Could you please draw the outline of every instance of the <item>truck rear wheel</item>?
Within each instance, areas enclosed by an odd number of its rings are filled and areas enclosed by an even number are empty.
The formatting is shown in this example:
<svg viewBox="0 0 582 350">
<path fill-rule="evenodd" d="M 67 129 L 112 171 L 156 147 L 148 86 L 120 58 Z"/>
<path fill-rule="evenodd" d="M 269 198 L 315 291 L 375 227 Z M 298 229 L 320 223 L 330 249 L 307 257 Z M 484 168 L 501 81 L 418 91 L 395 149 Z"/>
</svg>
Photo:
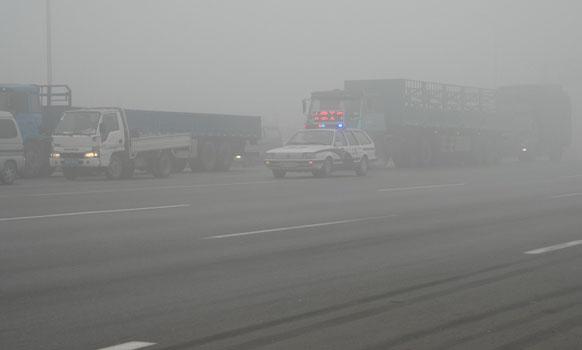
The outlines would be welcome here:
<svg viewBox="0 0 582 350">
<path fill-rule="evenodd" d="M 111 180 L 117 180 L 121 179 L 124 174 L 124 163 L 122 157 L 118 154 L 113 154 L 111 157 L 109 165 L 106 170 L 106 177 Z"/>
<path fill-rule="evenodd" d="M 218 146 L 217 155 L 217 159 L 215 167 L 215 171 L 228 171 L 232 165 L 234 156 L 232 150 L 232 148 L 229 142 L 223 141 Z"/>
<path fill-rule="evenodd" d="M 172 173 L 179 173 L 183 172 L 186 167 L 188 163 L 187 159 L 183 158 L 175 158 L 175 156 L 172 160 Z"/>
<path fill-rule="evenodd" d="M 157 178 L 166 178 L 171 174 L 172 170 L 172 159 L 170 153 L 164 151 L 155 159 L 152 170 L 153 175 Z"/>
<path fill-rule="evenodd" d="M 207 171 L 211 171 L 215 170 L 217 161 L 217 149 L 216 144 L 210 141 L 203 142 L 203 146 L 199 156 L 202 170 Z"/>
</svg>

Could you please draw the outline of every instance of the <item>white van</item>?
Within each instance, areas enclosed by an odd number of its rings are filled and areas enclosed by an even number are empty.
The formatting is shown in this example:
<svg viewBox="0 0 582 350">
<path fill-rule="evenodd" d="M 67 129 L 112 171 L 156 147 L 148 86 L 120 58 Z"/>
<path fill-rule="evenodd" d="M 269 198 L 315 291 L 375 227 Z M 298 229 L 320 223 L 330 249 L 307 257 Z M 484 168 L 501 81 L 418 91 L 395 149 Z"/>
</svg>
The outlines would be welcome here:
<svg viewBox="0 0 582 350">
<path fill-rule="evenodd" d="M 25 162 L 23 143 L 20 132 L 12 114 L 8 112 L 0 111 L 0 183 L 5 184 L 12 184 L 15 180 L 19 172 L 23 169 Z"/>
</svg>

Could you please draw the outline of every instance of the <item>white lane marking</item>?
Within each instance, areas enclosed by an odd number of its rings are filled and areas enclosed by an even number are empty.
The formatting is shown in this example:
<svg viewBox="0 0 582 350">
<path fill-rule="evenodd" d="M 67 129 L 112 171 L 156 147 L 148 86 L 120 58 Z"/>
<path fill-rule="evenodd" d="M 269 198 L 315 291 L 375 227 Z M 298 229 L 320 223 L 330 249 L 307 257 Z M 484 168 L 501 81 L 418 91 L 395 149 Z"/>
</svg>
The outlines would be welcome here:
<svg viewBox="0 0 582 350">
<path fill-rule="evenodd" d="M 327 226 L 344 224 L 361 222 L 394 217 L 398 215 L 392 214 L 394 215 L 379 216 L 335 221 L 320 223 L 300 225 L 283 227 L 267 229 L 237 233 L 216 235 L 213 236 L 203 237 L 203 239 L 215 239 L 230 238 L 235 237 L 277 232 L 298 230 L 301 229 L 321 227 Z"/>
<path fill-rule="evenodd" d="M 582 177 L 582 174 L 578 175 L 570 175 L 562 176 L 559 178 L 566 179 L 578 178 Z"/>
<path fill-rule="evenodd" d="M 179 205 L 170 205 L 166 206 L 146 207 L 136 208 L 120 209 L 104 210 L 88 211 L 76 212 L 62 213 L 42 215 L 30 216 L 16 217 L 0 218 L 0 222 L 13 221 L 28 220 L 48 218 L 85 215 L 102 214 L 116 213 L 131 212 L 144 211 L 166 209 L 188 207 L 191 205 L 187 204 L 181 204 Z"/>
<path fill-rule="evenodd" d="M 128 188 L 118 189 L 99 190 L 70 192 L 54 192 L 34 194 L 12 194 L 0 195 L 0 198 L 7 197 L 41 197 L 54 196 L 77 195 L 108 193 L 127 192 L 131 192 L 149 190 L 181 189 L 189 189 L 215 187 L 245 185 L 259 184 L 282 183 L 279 181 L 255 181 L 253 182 L 238 182 L 232 183 L 210 184 L 186 185 L 169 186 L 149 187 Z"/>
<path fill-rule="evenodd" d="M 103 348 L 97 350 L 134 350 L 156 345 L 156 343 L 147 342 L 139 341 L 133 341 L 125 343 Z"/>
<path fill-rule="evenodd" d="M 565 198 L 571 197 L 580 196 L 582 195 L 582 193 L 569 193 L 567 194 L 557 195 L 550 197 L 554 199 Z"/>
<path fill-rule="evenodd" d="M 550 246 L 538 249 L 527 251 L 523 253 L 527 254 L 535 255 L 537 254 L 541 254 L 557 250 L 559 250 L 579 245 L 582 245 L 582 240 L 576 240 L 578 241 L 573 241 L 565 243 Z"/>
<path fill-rule="evenodd" d="M 377 191 L 382 192 L 390 192 L 403 191 L 424 190 L 441 188 L 454 187 L 463 186 L 466 184 L 464 183 L 455 183 L 454 184 L 450 184 L 428 185 L 421 186 L 403 187 L 399 187 L 380 189 Z"/>
</svg>

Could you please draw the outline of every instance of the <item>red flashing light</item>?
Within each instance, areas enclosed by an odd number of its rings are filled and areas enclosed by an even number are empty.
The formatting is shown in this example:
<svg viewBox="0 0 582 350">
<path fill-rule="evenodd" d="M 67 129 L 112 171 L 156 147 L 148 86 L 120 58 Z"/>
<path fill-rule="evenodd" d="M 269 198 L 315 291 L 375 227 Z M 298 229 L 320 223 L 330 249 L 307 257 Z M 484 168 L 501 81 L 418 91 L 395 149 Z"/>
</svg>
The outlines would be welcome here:
<svg viewBox="0 0 582 350">
<path fill-rule="evenodd" d="M 328 112 L 326 111 L 321 111 L 320 114 L 322 116 L 327 116 L 328 114 Z"/>
<path fill-rule="evenodd" d="M 329 118 L 329 120 L 334 121 L 336 120 L 335 117 L 333 117 L 333 116 Z"/>
<path fill-rule="evenodd" d="M 326 121 L 330 119 L 326 116 L 324 116 L 319 119 L 322 121 Z"/>
<path fill-rule="evenodd" d="M 337 114 L 338 117 L 343 117 L 344 116 L 344 112 L 340 111 L 338 111 Z"/>
</svg>

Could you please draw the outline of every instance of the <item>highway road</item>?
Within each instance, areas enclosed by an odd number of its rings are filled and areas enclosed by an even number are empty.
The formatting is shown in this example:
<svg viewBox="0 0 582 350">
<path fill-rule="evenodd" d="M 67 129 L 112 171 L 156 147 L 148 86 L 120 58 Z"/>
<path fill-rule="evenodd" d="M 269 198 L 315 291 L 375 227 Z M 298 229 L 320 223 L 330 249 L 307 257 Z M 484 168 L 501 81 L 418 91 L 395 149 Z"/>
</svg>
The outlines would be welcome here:
<svg viewBox="0 0 582 350">
<path fill-rule="evenodd" d="M 525 164 L 514 163 L 485 168 L 374 170 L 366 178 L 340 173 L 326 180 L 297 175 L 276 181 L 264 168 L 236 169 L 227 173 L 177 174 L 168 179 L 153 179 L 145 176 L 126 181 L 110 181 L 87 177 L 71 183 L 59 177 L 20 181 L 14 186 L 0 186 L 0 349 L 109 350 L 266 349 L 582 349 L 582 164 L 568 163 L 554 164 L 544 161 Z"/>
</svg>

